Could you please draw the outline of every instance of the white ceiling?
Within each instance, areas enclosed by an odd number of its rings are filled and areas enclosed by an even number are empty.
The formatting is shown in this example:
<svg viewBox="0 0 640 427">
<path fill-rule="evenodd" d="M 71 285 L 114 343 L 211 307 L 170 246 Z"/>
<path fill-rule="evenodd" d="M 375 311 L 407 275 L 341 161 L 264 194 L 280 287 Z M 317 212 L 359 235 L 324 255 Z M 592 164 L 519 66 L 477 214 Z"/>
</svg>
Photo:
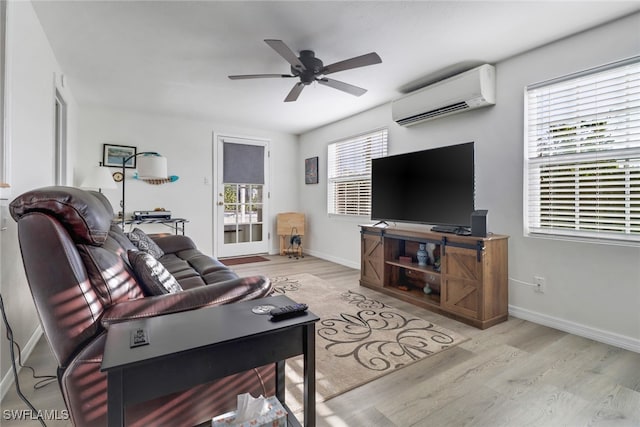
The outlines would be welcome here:
<svg viewBox="0 0 640 427">
<path fill-rule="evenodd" d="M 96 105 L 163 113 L 297 134 L 385 103 L 443 71 L 460 70 L 482 62 L 494 63 L 522 52 L 639 10 L 639 1 L 323 1 L 163 1 L 85 1 L 34 1 L 34 7 L 74 95 L 81 105 Z M 365 95 L 357 97 L 317 84 L 305 88 L 297 102 L 283 103 L 284 99 L 294 83 L 295 79 L 228 80 L 229 74 L 290 73 L 289 64 L 262 41 L 269 38 L 283 40 L 294 51 L 310 49 L 327 64 L 374 51 L 382 57 L 382 64 L 331 74 L 332 78 L 369 89 Z"/>
</svg>

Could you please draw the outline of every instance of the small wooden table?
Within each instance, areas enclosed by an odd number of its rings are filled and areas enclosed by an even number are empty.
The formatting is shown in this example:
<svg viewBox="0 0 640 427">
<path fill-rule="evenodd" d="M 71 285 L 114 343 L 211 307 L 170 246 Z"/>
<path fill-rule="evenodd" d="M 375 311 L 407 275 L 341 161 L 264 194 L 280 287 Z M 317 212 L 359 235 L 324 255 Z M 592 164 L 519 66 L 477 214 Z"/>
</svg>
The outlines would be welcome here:
<svg viewBox="0 0 640 427">
<path fill-rule="evenodd" d="M 190 311 L 110 325 L 101 370 L 107 372 L 108 411 L 107 416 L 109 426 L 124 426 L 125 405 L 138 403 L 259 366 L 276 362 L 276 395 L 289 414 L 288 425 L 301 426 L 285 403 L 285 359 L 302 354 L 304 362 L 304 426 L 315 427 L 315 323 L 320 319 L 309 311 L 305 315 L 275 322 L 267 315 L 254 314 L 251 310 L 254 306 L 265 305 L 284 306 L 296 303 L 285 296 L 275 296 L 209 308 Z M 144 327 L 149 337 L 150 344 L 130 349 L 130 331 Z M 211 363 L 211 359 L 225 360 L 225 363 Z M 173 369 L 158 369 L 159 366 L 171 366 Z"/>
<path fill-rule="evenodd" d="M 280 239 L 280 255 L 294 255 L 298 257 L 302 257 L 302 247 L 301 243 L 295 244 L 292 242 L 294 236 L 298 236 L 301 239 L 305 234 L 305 216 L 303 213 L 289 212 L 287 213 L 281 213 L 277 215 L 277 234 Z M 286 236 L 290 237 L 287 240 Z M 290 243 L 288 247 L 286 245 Z"/>
</svg>

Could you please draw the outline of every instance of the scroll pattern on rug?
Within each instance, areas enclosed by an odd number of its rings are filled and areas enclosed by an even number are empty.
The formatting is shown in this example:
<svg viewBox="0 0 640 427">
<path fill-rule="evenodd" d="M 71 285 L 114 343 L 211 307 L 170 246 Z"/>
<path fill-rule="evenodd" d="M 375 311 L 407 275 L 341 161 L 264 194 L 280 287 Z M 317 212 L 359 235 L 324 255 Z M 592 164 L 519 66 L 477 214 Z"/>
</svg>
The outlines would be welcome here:
<svg viewBox="0 0 640 427">
<path fill-rule="evenodd" d="M 326 318 L 320 321 L 321 326 L 317 332 L 318 336 L 328 342 L 324 347 L 337 357 L 353 357 L 362 367 L 376 371 L 384 371 L 397 368 L 446 348 L 456 340 L 447 333 L 435 329 L 435 325 L 423 319 L 407 316 L 396 311 L 390 306 L 353 291 L 347 291 L 341 295 L 343 300 L 362 309 L 356 313 L 341 313 L 334 317 Z M 385 337 L 379 337 L 381 332 L 386 332 Z"/>
<path fill-rule="evenodd" d="M 278 276 L 279 277 L 270 278 L 273 286 L 273 292 L 279 294 L 285 294 L 288 292 L 294 292 L 300 289 L 302 285 L 300 281 L 295 279 L 291 279 L 286 277 Z"/>
<path fill-rule="evenodd" d="M 454 337 L 430 322 L 410 315 L 360 293 L 350 290 L 340 294 L 341 301 L 358 309 L 354 312 L 341 312 L 327 316 L 322 316 L 316 333 L 321 340 L 320 344 L 329 352 L 338 358 L 351 358 L 365 369 L 382 372 L 395 369 L 447 348 L 456 341 Z M 303 285 L 299 280 L 285 277 L 274 277 L 272 281 L 275 293 L 283 294 L 299 292 Z"/>
</svg>

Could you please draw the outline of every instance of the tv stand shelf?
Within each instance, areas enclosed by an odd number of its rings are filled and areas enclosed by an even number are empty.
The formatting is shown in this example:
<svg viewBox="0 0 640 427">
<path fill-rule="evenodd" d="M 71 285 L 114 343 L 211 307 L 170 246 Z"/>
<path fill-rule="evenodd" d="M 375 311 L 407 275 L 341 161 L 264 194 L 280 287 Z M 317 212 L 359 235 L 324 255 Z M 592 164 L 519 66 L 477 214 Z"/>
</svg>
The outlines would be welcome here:
<svg viewBox="0 0 640 427">
<path fill-rule="evenodd" d="M 493 234 L 487 237 L 460 236 L 430 231 L 420 231 L 390 227 L 383 228 L 363 225 L 361 229 L 361 275 L 360 284 L 482 329 L 486 328 L 506 320 L 508 316 L 507 246 L 508 236 Z M 440 261 L 437 269 L 433 264 L 433 258 L 429 265 L 423 266 L 417 264 L 416 253 L 421 243 L 432 245 L 434 258 Z M 430 294 L 423 291 L 427 284 Z"/>
<path fill-rule="evenodd" d="M 426 273 L 441 275 L 435 271 L 434 267 L 430 265 L 426 266 L 421 266 L 415 262 L 410 263 L 397 261 L 384 261 L 389 265 L 407 269 L 412 270 L 423 272 L 428 272 Z"/>
</svg>

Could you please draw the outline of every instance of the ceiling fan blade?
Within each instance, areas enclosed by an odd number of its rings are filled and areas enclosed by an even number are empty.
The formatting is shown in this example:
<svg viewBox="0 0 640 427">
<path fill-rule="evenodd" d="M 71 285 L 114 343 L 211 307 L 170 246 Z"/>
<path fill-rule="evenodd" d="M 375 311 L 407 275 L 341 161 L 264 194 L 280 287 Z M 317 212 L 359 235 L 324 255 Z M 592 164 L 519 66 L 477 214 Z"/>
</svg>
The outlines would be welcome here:
<svg viewBox="0 0 640 427">
<path fill-rule="evenodd" d="M 378 54 L 373 52 L 367 54 L 356 57 L 331 64 L 324 67 L 321 74 L 328 74 L 340 71 L 381 63 L 382 61 Z"/>
<path fill-rule="evenodd" d="M 264 41 L 272 48 L 290 64 L 296 69 L 302 70 L 306 70 L 306 68 L 296 55 L 283 41 L 279 40 L 265 39 Z"/>
<path fill-rule="evenodd" d="M 367 92 L 367 90 L 356 86 L 339 81 L 333 79 L 325 78 L 317 79 L 318 83 L 327 86 L 343 91 L 355 96 L 360 96 Z"/>
<path fill-rule="evenodd" d="M 296 77 L 292 75 L 280 74 L 254 74 L 252 75 L 232 75 L 228 76 L 228 78 L 233 80 L 244 79 L 267 78 L 283 78 Z"/>
<path fill-rule="evenodd" d="M 304 88 L 305 85 L 301 82 L 297 82 L 294 86 L 285 99 L 284 102 L 291 102 L 296 101 L 300 94 Z"/>
</svg>

